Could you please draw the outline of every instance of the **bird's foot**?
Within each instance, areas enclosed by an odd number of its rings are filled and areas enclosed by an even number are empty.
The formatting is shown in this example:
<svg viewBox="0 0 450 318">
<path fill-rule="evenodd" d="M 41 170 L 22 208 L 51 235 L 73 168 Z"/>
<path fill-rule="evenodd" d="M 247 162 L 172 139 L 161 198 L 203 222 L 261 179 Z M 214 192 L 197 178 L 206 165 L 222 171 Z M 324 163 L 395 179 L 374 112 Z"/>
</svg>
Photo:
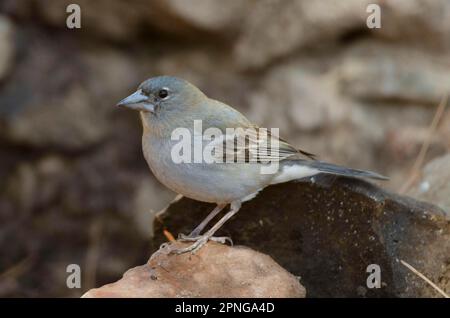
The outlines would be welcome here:
<svg viewBox="0 0 450 318">
<path fill-rule="evenodd" d="M 182 233 L 180 233 L 177 240 L 181 242 L 195 242 L 203 238 L 201 237 L 203 236 L 198 236 L 186 235 Z M 222 237 L 215 237 L 213 236 L 208 238 L 210 239 L 208 240 L 224 244 L 228 241 L 231 244 L 229 245 L 233 245 L 233 242 L 231 238 L 229 237 L 224 236 Z"/>
<path fill-rule="evenodd" d="M 215 236 L 208 237 L 207 235 L 203 235 L 195 237 L 188 236 L 181 234 L 180 234 L 178 238 L 178 241 L 185 242 L 194 242 L 193 244 L 187 247 L 178 249 L 173 249 L 169 252 L 176 254 L 182 254 L 188 252 L 195 253 L 209 241 L 212 241 L 217 242 L 222 244 L 226 244 L 227 240 L 232 246 L 233 242 L 230 237 L 213 237 Z"/>
<path fill-rule="evenodd" d="M 201 229 L 195 228 L 190 234 L 186 235 L 182 233 L 179 233 L 178 236 L 178 240 L 193 241 L 197 238 L 201 236 L 200 233 L 201 233 Z"/>
<path fill-rule="evenodd" d="M 158 253 L 166 254 L 166 255 L 170 254 L 172 249 L 171 246 L 171 242 L 166 242 L 162 244 L 161 244 L 158 250 L 153 254 L 151 258 L 155 255 L 160 254 Z"/>
<path fill-rule="evenodd" d="M 178 236 L 177 240 L 183 242 L 188 242 L 197 241 L 195 240 L 199 237 L 197 236 L 192 236 L 191 234 L 187 235 L 183 234 L 184 233 L 179 233 Z"/>
</svg>

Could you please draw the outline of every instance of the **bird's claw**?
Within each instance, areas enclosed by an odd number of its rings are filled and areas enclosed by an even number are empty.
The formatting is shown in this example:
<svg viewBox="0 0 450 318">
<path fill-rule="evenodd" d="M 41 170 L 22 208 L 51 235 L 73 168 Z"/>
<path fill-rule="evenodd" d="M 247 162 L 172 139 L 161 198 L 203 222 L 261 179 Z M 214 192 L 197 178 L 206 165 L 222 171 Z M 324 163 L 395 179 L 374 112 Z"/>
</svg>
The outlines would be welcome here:
<svg viewBox="0 0 450 318">
<path fill-rule="evenodd" d="M 193 239 L 194 243 L 189 246 L 184 248 L 174 249 L 170 252 L 176 254 L 181 254 L 185 253 L 190 252 L 193 254 L 206 244 L 208 241 L 208 237 L 204 236 L 203 236 Z"/>
<path fill-rule="evenodd" d="M 161 244 L 157 252 L 160 252 L 167 255 L 171 253 L 171 243 L 169 242 L 164 242 L 166 243 Z"/>
<path fill-rule="evenodd" d="M 226 242 L 229 242 L 232 247 L 234 245 L 232 239 L 229 237 L 224 236 L 222 237 L 211 237 L 209 240 L 223 244 L 226 244 Z"/>
<path fill-rule="evenodd" d="M 206 235 L 199 236 L 195 237 L 187 236 L 183 234 L 179 234 L 178 239 L 178 241 L 185 242 L 194 242 L 193 244 L 187 247 L 178 249 L 173 249 L 169 252 L 171 253 L 178 254 L 182 254 L 187 252 L 191 252 L 193 254 L 199 250 L 202 247 L 209 241 L 212 241 L 217 242 L 222 244 L 226 244 L 226 242 L 229 242 L 232 247 L 233 243 L 233 240 L 229 237 L 209 237 Z"/>
<path fill-rule="evenodd" d="M 179 233 L 178 236 L 177 240 L 181 242 L 189 242 L 196 241 L 198 238 L 198 236 L 194 237 L 190 235 L 186 235 L 182 233 Z"/>
</svg>

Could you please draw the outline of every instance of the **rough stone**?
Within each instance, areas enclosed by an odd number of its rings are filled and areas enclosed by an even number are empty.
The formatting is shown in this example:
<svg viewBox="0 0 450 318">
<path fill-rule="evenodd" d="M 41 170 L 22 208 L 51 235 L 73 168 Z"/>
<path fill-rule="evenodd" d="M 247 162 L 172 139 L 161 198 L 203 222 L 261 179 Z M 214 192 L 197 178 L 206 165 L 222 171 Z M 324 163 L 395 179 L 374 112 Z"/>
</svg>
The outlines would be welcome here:
<svg viewBox="0 0 450 318">
<path fill-rule="evenodd" d="M 133 0 L 124 2 L 119 0 L 101 0 L 93 2 L 88 0 L 81 0 L 77 2 L 81 10 L 81 30 L 74 30 L 86 36 L 96 36 L 119 42 L 133 43 L 142 33 L 152 29 L 156 29 L 166 34 L 193 38 L 197 35 L 206 36 L 214 42 L 214 38 L 208 35 L 215 34 L 224 35 L 223 38 L 234 36 L 237 32 L 247 9 L 251 6 L 251 2 L 243 1 L 195 0 L 187 7 L 183 1 L 175 0 L 168 1 L 164 0 L 149 1 Z M 74 1 L 66 0 L 57 1 L 47 0 L 5 0 L 7 4 L 3 4 L 7 11 L 23 17 L 36 17 L 45 23 L 57 28 L 66 28 L 66 20 L 68 16 L 65 8 Z M 25 2 L 33 2 L 34 13 L 29 11 Z"/>
<path fill-rule="evenodd" d="M 352 30 L 365 27 L 366 13 L 366 6 L 370 1 L 353 0 L 349 1 L 288 1 L 280 0 L 272 1 L 257 1 L 254 5 L 249 16 L 246 20 L 243 29 L 235 47 L 235 54 L 238 64 L 245 68 L 256 68 L 265 66 L 276 59 L 290 54 L 299 48 L 324 46 L 323 44 L 337 39 Z"/>
<path fill-rule="evenodd" d="M 439 103 L 445 93 L 450 91 L 450 79 L 448 75 L 450 67 L 444 58 L 438 54 L 433 58 L 421 51 L 409 48 L 395 47 L 383 44 L 363 42 L 351 48 L 338 68 L 338 79 L 343 93 L 363 100 L 393 102 L 426 104 L 435 106 Z"/>
<path fill-rule="evenodd" d="M 268 256 L 244 247 L 230 247 L 214 243 L 209 243 L 196 254 L 168 255 L 161 252 L 156 252 L 145 265 L 132 268 L 126 272 L 121 280 L 87 292 L 83 297 L 90 298 L 117 297 L 237 297 L 253 298 L 268 297 L 272 298 L 285 297 L 305 297 L 305 289 L 295 277 L 282 268 Z M 176 242 L 179 247 L 184 244 Z"/>
<path fill-rule="evenodd" d="M 7 134 L 8 138 L 14 142 L 21 144 L 26 144 L 41 147 L 52 147 L 56 146 L 67 149 L 77 149 L 94 144 L 104 138 L 107 130 L 107 123 L 101 113 L 92 110 L 88 94 L 85 89 L 75 86 L 66 94 L 58 98 L 52 103 L 32 107 L 21 113 L 20 117 L 11 118 L 8 122 Z"/>
<path fill-rule="evenodd" d="M 436 49 L 450 49 L 450 3 L 446 0 L 398 0 L 396 1 L 384 1 L 379 3 L 382 5 L 382 27 L 374 32 L 374 34 L 393 40 L 413 44 L 414 46 L 429 47 Z"/>
<path fill-rule="evenodd" d="M 213 32 L 231 33 L 237 31 L 242 21 L 251 6 L 251 1 L 245 1 L 233 0 L 224 2 L 220 0 L 197 0 L 191 1 L 190 5 L 186 6 L 184 0 L 173 0 L 167 1 L 163 0 L 162 2 L 171 13 L 178 18 L 182 19 L 196 27 Z"/>
<path fill-rule="evenodd" d="M 317 71 L 309 69 L 304 63 L 300 62 L 287 64 L 275 69 L 266 75 L 259 89 L 254 92 L 250 97 L 250 106 L 249 117 L 264 127 L 281 127 L 286 128 L 286 125 L 291 125 L 292 130 L 297 129 L 307 131 L 316 130 L 323 127 L 329 127 L 342 120 L 348 115 L 351 103 L 342 99 L 337 90 L 334 79 L 327 73 L 323 74 Z M 276 116 L 272 115 L 276 111 Z"/>
<path fill-rule="evenodd" d="M 124 95 L 128 84 L 137 82 L 137 72 L 133 72 L 133 64 L 116 52 L 106 51 L 87 54 L 80 54 L 72 41 L 62 41 L 66 46 L 61 46 L 38 33 L 29 32 L 22 35 L 30 42 L 30 49 L 22 53 L 22 58 L 16 67 L 16 71 L 2 88 L 0 99 L 0 120 L 4 125 L 3 138 L 14 144 L 19 144 L 41 148 L 58 148 L 71 151 L 85 149 L 104 140 L 114 129 L 108 114 L 113 112 L 115 103 Z M 64 57 L 71 48 L 75 53 L 71 63 L 64 63 Z M 30 69 L 34 70 L 33 74 L 28 73 Z"/>
</svg>

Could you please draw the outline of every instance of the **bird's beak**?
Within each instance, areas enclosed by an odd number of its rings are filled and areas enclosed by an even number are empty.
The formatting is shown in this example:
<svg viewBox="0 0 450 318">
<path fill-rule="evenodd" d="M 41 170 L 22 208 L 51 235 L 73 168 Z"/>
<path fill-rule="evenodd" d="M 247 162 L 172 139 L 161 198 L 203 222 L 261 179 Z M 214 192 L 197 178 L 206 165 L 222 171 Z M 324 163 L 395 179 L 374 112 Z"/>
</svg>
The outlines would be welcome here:
<svg viewBox="0 0 450 318">
<path fill-rule="evenodd" d="M 149 97 L 144 94 L 143 94 L 141 89 L 140 89 L 135 92 L 122 100 L 117 104 L 117 106 L 122 107 L 126 107 L 130 109 L 149 112 L 154 112 L 155 107 L 156 106 L 148 101 Z"/>
</svg>

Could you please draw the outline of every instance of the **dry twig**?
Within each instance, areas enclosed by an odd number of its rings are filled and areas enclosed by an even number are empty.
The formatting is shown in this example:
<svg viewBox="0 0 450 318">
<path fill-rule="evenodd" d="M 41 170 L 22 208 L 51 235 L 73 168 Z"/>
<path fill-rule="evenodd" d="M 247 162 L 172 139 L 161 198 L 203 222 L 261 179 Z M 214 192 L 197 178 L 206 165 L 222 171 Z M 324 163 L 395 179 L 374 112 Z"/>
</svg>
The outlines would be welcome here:
<svg viewBox="0 0 450 318">
<path fill-rule="evenodd" d="M 431 123 L 429 127 L 427 136 L 423 143 L 409 175 L 409 177 L 400 189 L 399 193 L 406 193 L 416 181 L 420 175 L 420 171 L 425 159 L 426 154 L 430 145 L 432 137 L 435 132 L 442 117 L 445 111 L 447 105 L 448 99 L 448 94 L 445 94 L 437 108 L 435 114 Z"/>
<path fill-rule="evenodd" d="M 449 298 L 449 295 L 448 295 L 440 288 L 425 276 L 417 270 L 412 266 L 406 262 L 402 260 L 400 260 L 401 263 L 415 274 L 425 281 L 445 298 Z"/>
<path fill-rule="evenodd" d="M 171 242 L 176 241 L 174 237 L 168 230 L 164 229 L 163 232 L 163 233 L 168 240 L 169 241 Z"/>
</svg>

